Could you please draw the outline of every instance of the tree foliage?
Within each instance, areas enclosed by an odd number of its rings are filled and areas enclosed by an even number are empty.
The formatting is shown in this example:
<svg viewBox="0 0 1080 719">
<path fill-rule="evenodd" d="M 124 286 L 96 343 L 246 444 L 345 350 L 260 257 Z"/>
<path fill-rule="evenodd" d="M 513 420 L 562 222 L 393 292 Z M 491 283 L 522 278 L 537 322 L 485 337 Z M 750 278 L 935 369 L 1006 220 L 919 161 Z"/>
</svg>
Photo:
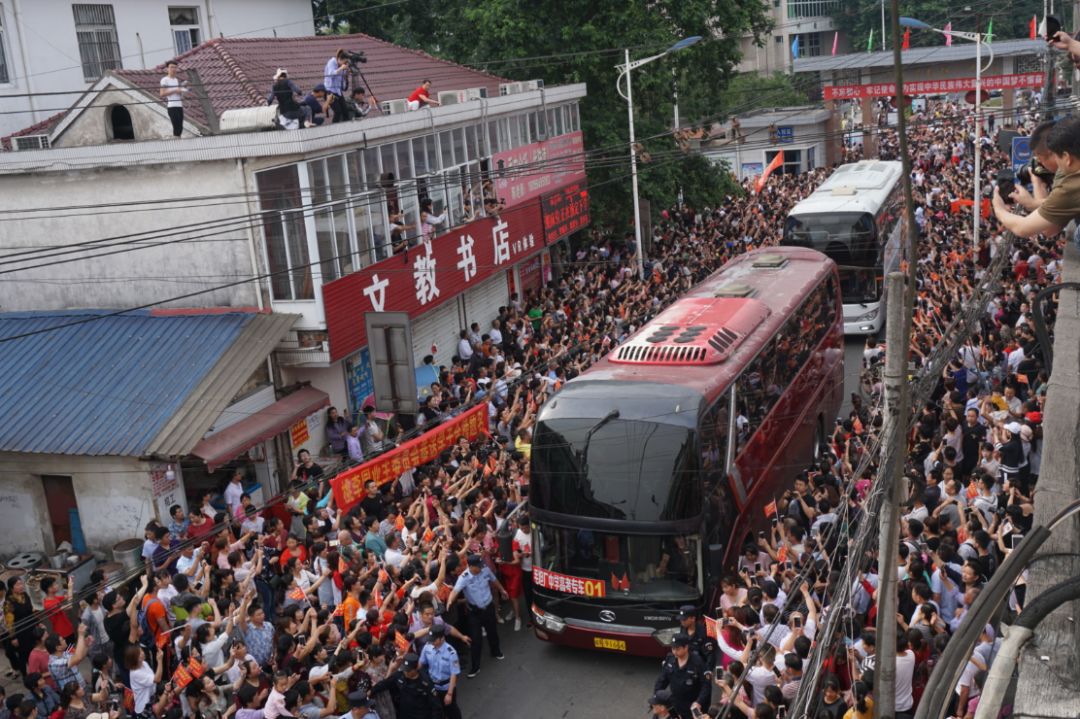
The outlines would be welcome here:
<svg viewBox="0 0 1080 719">
<path fill-rule="evenodd" d="M 641 193 L 657 206 L 672 203 L 681 182 L 688 201 L 701 204 L 714 201 L 728 189 L 728 176 L 697 158 L 680 153 L 670 134 L 673 115 L 673 71 L 677 81 L 681 117 L 694 120 L 725 115 L 722 90 L 738 61 L 739 38 L 748 31 L 760 35 L 769 28 L 763 4 L 738 0 L 656 0 L 647 3 L 622 0 L 557 0 L 541 3 L 526 0 L 406 0 L 391 5 L 383 0 L 313 0 L 315 14 L 325 32 L 361 31 L 514 80 L 542 78 L 547 85 L 586 83 L 588 95 L 580 106 L 587 150 L 618 160 L 590 168 L 590 181 L 597 214 L 624 226 L 629 213 L 628 136 L 626 104 L 616 91 L 617 64 L 623 62 L 623 48 L 630 48 L 632 60 L 660 52 L 685 36 L 702 35 L 706 41 L 633 71 L 636 136 L 653 160 L 640 166 Z"/>
</svg>

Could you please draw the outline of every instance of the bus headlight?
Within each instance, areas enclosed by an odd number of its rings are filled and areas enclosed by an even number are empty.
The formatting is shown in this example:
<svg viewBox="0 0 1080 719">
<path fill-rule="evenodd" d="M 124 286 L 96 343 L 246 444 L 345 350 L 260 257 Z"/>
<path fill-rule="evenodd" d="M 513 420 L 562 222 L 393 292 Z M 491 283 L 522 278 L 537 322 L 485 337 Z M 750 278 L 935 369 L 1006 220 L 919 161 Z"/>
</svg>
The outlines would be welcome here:
<svg viewBox="0 0 1080 719">
<path fill-rule="evenodd" d="M 866 322 L 874 320 L 878 316 L 879 308 L 876 308 L 858 317 L 856 321 L 859 322 Z"/>
<path fill-rule="evenodd" d="M 550 613 L 544 612 L 534 606 L 532 609 L 534 620 L 538 627 L 545 629 L 553 633 L 558 634 L 564 631 L 566 625 L 562 618 Z"/>
<path fill-rule="evenodd" d="M 672 643 L 675 636 L 682 631 L 683 631 L 681 627 L 676 626 L 676 627 L 661 629 L 654 631 L 652 636 L 657 642 L 665 646 L 670 646 Z"/>
</svg>

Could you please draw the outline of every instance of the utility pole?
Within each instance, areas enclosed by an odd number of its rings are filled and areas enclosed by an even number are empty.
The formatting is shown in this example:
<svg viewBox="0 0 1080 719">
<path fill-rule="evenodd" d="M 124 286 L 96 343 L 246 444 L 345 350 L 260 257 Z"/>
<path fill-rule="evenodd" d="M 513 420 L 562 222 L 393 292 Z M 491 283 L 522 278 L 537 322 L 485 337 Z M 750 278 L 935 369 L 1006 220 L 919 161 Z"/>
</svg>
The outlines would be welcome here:
<svg viewBox="0 0 1080 719">
<path fill-rule="evenodd" d="M 1080 73 L 1074 67 L 1071 71 L 1071 76 L 1072 98 L 1080 97 Z M 1074 0 L 1073 5 L 1073 11 L 1072 15 L 1073 23 L 1070 27 L 1075 27 L 1077 22 L 1080 22 L 1080 0 Z"/>
<path fill-rule="evenodd" d="M 898 111 L 897 126 L 905 207 L 904 226 L 907 241 L 904 253 L 908 276 L 893 272 L 886 279 L 887 313 L 886 317 L 885 424 L 883 435 L 890 442 L 883 447 L 882 476 L 886 478 L 888 493 L 881 508 L 878 560 L 877 656 L 874 692 L 876 715 L 879 719 L 895 719 L 897 571 L 900 502 L 905 498 L 904 460 L 906 452 L 906 431 L 911 414 L 909 385 L 906 380 L 918 260 L 918 233 L 914 218 L 914 205 L 911 181 L 912 168 L 907 139 L 899 17 L 899 0 L 891 0 L 891 21 L 893 36 L 894 72 Z"/>
</svg>

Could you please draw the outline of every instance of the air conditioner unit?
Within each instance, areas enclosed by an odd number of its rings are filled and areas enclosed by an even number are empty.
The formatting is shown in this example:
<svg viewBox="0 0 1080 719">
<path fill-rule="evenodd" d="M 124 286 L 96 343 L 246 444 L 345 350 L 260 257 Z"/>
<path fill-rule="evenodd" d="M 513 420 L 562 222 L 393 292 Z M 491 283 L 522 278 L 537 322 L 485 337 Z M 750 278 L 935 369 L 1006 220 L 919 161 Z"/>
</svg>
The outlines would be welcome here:
<svg viewBox="0 0 1080 719">
<path fill-rule="evenodd" d="M 13 151 L 43 149 L 47 149 L 50 147 L 48 135 L 29 135 L 11 138 Z"/>
<path fill-rule="evenodd" d="M 227 110 L 220 116 L 219 128 L 221 133 L 250 132 L 277 129 L 278 105 L 272 106 L 260 106 Z"/>
<path fill-rule="evenodd" d="M 441 106 L 449 105 L 458 104 L 464 101 L 463 91 L 449 90 L 451 91 L 440 91 L 437 95 L 437 100 Z"/>
<path fill-rule="evenodd" d="M 519 82 L 512 82 L 508 83 L 500 83 L 500 95 L 504 96 L 516 94 L 522 92 L 523 83 Z"/>
<path fill-rule="evenodd" d="M 382 111 L 385 115 L 402 114 L 408 111 L 408 103 L 406 99 L 398 99 L 380 102 L 380 106 Z"/>
<path fill-rule="evenodd" d="M 463 92 L 466 100 L 474 100 L 487 98 L 487 87 L 473 87 L 471 88 L 466 88 Z"/>
<path fill-rule="evenodd" d="M 541 79 L 535 79 L 520 83 L 523 87 L 522 91 L 529 91 L 540 90 L 544 88 L 544 81 Z"/>
</svg>

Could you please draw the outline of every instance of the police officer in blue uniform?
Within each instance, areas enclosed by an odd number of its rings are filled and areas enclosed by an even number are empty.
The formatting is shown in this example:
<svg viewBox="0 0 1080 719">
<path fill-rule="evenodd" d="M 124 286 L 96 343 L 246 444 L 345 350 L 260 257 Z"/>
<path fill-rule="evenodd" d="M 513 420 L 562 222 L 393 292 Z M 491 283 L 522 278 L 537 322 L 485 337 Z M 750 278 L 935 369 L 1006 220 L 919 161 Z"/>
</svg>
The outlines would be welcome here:
<svg viewBox="0 0 1080 719">
<path fill-rule="evenodd" d="M 469 555 L 467 570 L 459 576 L 447 601 L 447 606 L 452 606 L 457 598 L 463 595 L 468 606 L 467 613 L 469 635 L 471 642 L 469 678 L 475 677 L 479 672 L 482 652 L 482 641 L 485 630 L 492 656 L 500 660 L 504 658 L 500 646 L 493 592 L 497 590 L 504 599 L 508 599 L 508 594 L 496 577 L 484 563 L 479 555 Z"/>
<path fill-rule="evenodd" d="M 662 663 L 661 673 L 654 686 L 654 693 L 665 689 L 670 691 L 675 715 L 685 718 L 691 717 L 693 706 L 703 710 L 709 706 L 711 695 L 711 683 L 706 677 L 706 668 L 700 657 L 690 649 L 690 637 L 685 632 L 681 632 L 674 637 L 671 652 Z"/>
<path fill-rule="evenodd" d="M 704 664 L 707 678 L 712 680 L 712 674 L 716 661 L 717 644 L 713 638 L 708 636 L 705 624 L 698 616 L 698 610 L 692 605 L 684 605 L 679 608 L 678 620 L 683 630 L 690 638 L 690 650 L 697 654 Z"/>
<path fill-rule="evenodd" d="M 433 624 L 428 635 L 430 640 L 423 648 L 419 658 L 419 666 L 426 669 L 434 686 L 436 697 L 446 719 L 462 719 L 462 714 L 457 704 L 457 685 L 460 672 L 460 664 L 456 650 L 446 642 L 446 624 Z"/>
<path fill-rule="evenodd" d="M 420 672 L 419 667 L 420 659 L 416 654 L 410 653 L 404 656 L 401 669 L 374 685 L 371 691 L 372 697 L 384 690 L 388 690 L 393 698 L 397 719 L 442 719 L 443 714 L 442 702 L 436 694 L 436 689 L 431 679 Z"/>
<path fill-rule="evenodd" d="M 673 706 L 672 694 L 669 690 L 666 689 L 655 692 L 649 700 L 649 703 L 652 714 L 652 719 L 690 719 L 687 717 L 683 717 L 679 716 Z"/>
</svg>

